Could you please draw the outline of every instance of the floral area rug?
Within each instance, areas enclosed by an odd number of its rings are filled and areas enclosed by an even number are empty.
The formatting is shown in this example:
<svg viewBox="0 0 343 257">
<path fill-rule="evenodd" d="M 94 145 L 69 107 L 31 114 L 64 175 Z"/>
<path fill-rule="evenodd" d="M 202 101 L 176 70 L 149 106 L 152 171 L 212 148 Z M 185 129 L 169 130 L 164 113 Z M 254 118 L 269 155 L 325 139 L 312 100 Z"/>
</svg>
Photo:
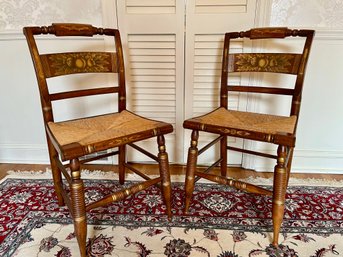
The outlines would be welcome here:
<svg viewBox="0 0 343 257">
<path fill-rule="evenodd" d="M 231 188 L 210 184 L 197 184 L 189 215 L 183 215 L 184 189 L 182 183 L 173 183 L 173 220 L 169 223 L 166 217 L 164 205 L 158 187 L 152 187 L 122 201 L 105 207 L 92 210 L 88 215 L 88 236 L 87 249 L 89 256 L 100 257 L 114 256 L 121 257 L 151 257 L 155 256 L 184 257 L 192 256 L 207 257 L 245 257 L 250 256 L 295 257 L 318 257 L 343 256 L 343 188 L 324 186 L 289 186 L 288 191 L 285 216 L 280 237 L 279 247 L 275 248 L 270 245 L 272 235 L 271 210 L 271 201 L 270 197 L 244 193 Z M 42 256 L 55 256 L 60 257 L 79 256 L 78 246 L 73 231 L 72 221 L 66 207 L 58 207 L 51 179 L 21 179 L 7 178 L 0 183 L 0 256 L 16 256 L 21 257 Z M 87 188 L 86 202 L 92 202 L 122 186 L 112 180 L 104 180 L 86 179 L 85 184 Z M 124 186 L 128 186 L 133 182 L 128 182 Z"/>
</svg>

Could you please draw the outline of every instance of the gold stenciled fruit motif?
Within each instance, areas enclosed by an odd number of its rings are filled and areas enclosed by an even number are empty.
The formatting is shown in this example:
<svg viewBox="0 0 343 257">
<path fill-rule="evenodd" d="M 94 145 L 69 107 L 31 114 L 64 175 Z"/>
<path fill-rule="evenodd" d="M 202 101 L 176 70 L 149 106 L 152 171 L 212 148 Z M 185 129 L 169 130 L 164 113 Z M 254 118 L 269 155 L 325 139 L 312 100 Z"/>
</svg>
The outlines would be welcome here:
<svg viewBox="0 0 343 257">
<path fill-rule="evenodd" d="M 244 54 L 236 56 L 237 60 L 235 64 L 236 66 L 236 70 L 241 72 L 246 71 L 256 71 L 279 72 L 287 72 L 291 69 L 294 57 L 293 55 L 277 54 Z"/>
<path fill-rule="evenodd" d="M 107 72 L 111 71 L 110 63 L 111 63 L 110 59 L 110 55 L 105 53 L 63 53 L 65 54 L 53 55 L 49 56 L 49 61 L 51 62 L 51 66 L 54 70 L 54 74 L 57 75 L 76 73 L 85 72 Z"/>
</svg>

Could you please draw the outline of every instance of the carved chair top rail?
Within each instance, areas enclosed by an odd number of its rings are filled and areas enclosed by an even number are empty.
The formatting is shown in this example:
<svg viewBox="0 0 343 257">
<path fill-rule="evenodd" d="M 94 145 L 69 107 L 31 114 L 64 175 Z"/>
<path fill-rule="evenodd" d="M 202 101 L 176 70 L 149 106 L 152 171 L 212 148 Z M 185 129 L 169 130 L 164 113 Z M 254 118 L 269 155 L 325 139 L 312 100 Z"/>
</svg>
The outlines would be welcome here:
<svg viewBox="0 0 343 257">
<path fill-rule="evenodd" d="M 30 31 L 33 35 L 46 34 L 53 34 L 56 36 L 87 36 L 91 37 L 95 35 L 115 35 L 116 31 L 119 31 L 116 29 L 108 29 L 93 27 L 92 25 L 84 24 L 61 23 L 54 23 L 50 26 L 38 26 L 28 27 L 24 28 L 24 31 Z"/>
<path fill-rule="evenodd" d="M 297 37 L 295 36 L 304 37 L 310 37 L 314 35 L 314 30 L 302 29 L 290 29 L 286 27 L 276 27 L 272 28 L 256 28 L 246 31 L 236 32 L 232 32 L 226 33 L 231 39 L 236 38 L 242 38 L 246 37 L 252 39 L 259 39 L 276 38 Z"/>
</svg>

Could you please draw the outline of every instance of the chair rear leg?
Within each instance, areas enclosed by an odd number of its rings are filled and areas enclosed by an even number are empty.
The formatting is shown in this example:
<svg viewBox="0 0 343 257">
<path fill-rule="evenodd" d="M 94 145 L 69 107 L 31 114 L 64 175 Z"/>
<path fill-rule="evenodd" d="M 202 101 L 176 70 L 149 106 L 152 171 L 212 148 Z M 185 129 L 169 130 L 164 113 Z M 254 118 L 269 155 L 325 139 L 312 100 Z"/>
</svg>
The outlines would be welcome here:
<svg viewBox="0 0 343 257">
<path fill-rule="evenodd" d="M 47 140 L 48 144 L 48 148 L 52 173 L 53 180 L 54 184 L 54 186 L 58 201 L 58 205 L 60 206 L 64 206 L 65 204 L 61 191 L 61 188 L 63 188 L 62 176 L 57 164 L 58 153 L 57 152 L 53 146 L 49 139 Z"/>
<path fill-rule="evenodd" d="M 226 177 L 227 173 L 227 140 L 227 136 L 225 136 L 221 139 L 220 144 L 220 155 L 222 160 L 221 163 L 221 176 Z"/>
<path fill-rule="evenodd" d="M 289 149 L 290 153 L 287 165 L 287 181 L 286 185 L 288 186 L 290 176 L 292 163 L 293 157 L 294 147 L 293 147 L 290 150 Z"/>
<path fill-rule="evenodd" d="M 188 151 L 187 166 L 186 170 L 185 187 L 185 207 L 184 211 L 187 215 L 189 208 L 191 199 L 193 194 L 195 181 L 195 172 L 197 163 L 198 153 L 197 143 L 198 144 L 199 133 L 197 130 L 193 130 L 191 136 L 191 141 L 190 146 Z"/>
<path fill-rule="evenodd" d="M 273 244 L 276 248 L 278 245 L 278 240 L 281 226 L 284 214 L 285 201 L 287 182 L 287 168 L 285 164 L 286 157 L 287 153 L 286 151 L 286 147 L 279 145 L 277 152 L 277 164 L 274 169 L 274 173 L 273 196 L 272 214 L 273 224 Z"/>
<path fill-rule="evenodd" d="M 78 243 L 81 257 L 87 257 L 86 248 L 87 224 L 86 215 L 85 202 L 85 198 L 84 185 L 80 175 L 80 164 L 78 159 L 74 159 L 70 161 L 71 173 L 72 180 L 70 188 L 72 214 L 73 218 L 75 233 Z"/>
<path fill-rule="evenodd" d="M 172 216 L 171 205 L 171 193 L 172 195 L 171 183 L 169 167 L 168 155 L 167 154 L 165 144 L 165 140 L 163 135 L 161 135 L 157 137 L 158 147 L 158 152 L 159 150 L 158 157 L 160 174 L 162 178 L 162 192 L 165 202 L 167 210 L 168 219 L 171 220 Z"/>
<path fill-rule="evenodd" d="M 126 145 L 121 145 L 123 146 L 119 146 L 118 166 L 119 172 L 119 182 L 122 186 L 124 184 L 125 180 L 125 171 L 126 153 Z"/>
</svg>

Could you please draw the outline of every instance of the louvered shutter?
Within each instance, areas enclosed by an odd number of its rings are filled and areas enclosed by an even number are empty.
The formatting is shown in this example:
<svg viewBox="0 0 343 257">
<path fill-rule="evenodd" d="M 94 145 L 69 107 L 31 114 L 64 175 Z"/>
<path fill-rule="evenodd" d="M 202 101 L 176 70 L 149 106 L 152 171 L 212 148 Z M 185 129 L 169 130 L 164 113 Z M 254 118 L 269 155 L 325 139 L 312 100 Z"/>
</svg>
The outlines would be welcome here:
<svg viewBox="0 0 343 257">
<path fill-rule="evenodd" d="M 182 155 L 183 145 L 182 138 L 183 102 L 183 88 L 184 66 L 183 50 L 184 46 L 183 24 L 184 20 L 184 5 L 182 1 L 170 0 L 117 0 L 118 26 L 121 32 L 125 55 L 127 83 L 127 89 L 130 96 L 129 104 L 128 108 L 136 113 L 149 118 L 165 121 L 173 124 L 174 128 L 174 133 L 166 136 L 166 143 L 170 161 L 173 162 L 182 162 Z M 156 138 L 146 141 L 141 145 L 157 152 Z M 141 161 L 149 160 L 142 155 L 132 151 L 128 158 Z"/>
<path fill-rule="evenodd" d="M 223 41 L 225 32 L 230 31 L 236 31 L 248 29 L 254 26 L 256 1 L 246 0 L 187 0 L 186 17 L 186 54 L 185 77 L 185 118 L 201 115 L 214 109 L 219 106 L 219 96 Z M 234 109 L 242 109 L 246 108 L 246 95 L 230 94 L 229 108 Z M 219 150 L 217 147 L 212 152 L 200 157 L 199 163 L 207 163 L 214 159 L 214 155 L 218 156 Z M 231 153 L 229 156 L 229 164 L 241 164 L 243 156 L 239 153 Z M 199 146 L 205 145 L 214 137 L 210 134 L 200 133 Z M 242 52 L 244 44 L 242 40 L 238 40 L 231 47 L 236 52 Z M 243 146 L 243 140 L 236 138 L 230 138 L 228 143 L 232 146 Z M 190 131 L 186 131 L 185 135 L 185 150 L 189 145 Z M 234 80 L 237 85 L 242 83 L 243 78 L 238 73 Z"/>
<path fill-rule="evenodd" d="M 190 137 L 190 131 L 183 131 L 182 124 L 184 119 L 210 111 L 217 107 L 219 103 L 219 87 L 223 38 L 225 32 L 249 29 L 254 26 L 256 7 L 257 3 L 262 4 L 257 0 L 116 0 L 118 26 L 121 32 L 125 50 L 125 58 L 127 70 L 128 92 L 132 97 L 129 105 L 130 109 L 147 117 L 163 120 L 172 123 L 175 129 L 174 134 L 166 136 L 168 152 L 172 162 L 185 163 Z M 230 95 L 230 109 L 246 109 L 246 95 Z M 229 156 L 230 163 L 241 164 L 242 156 L 236 153 Z M 232 46 L 236 52 L 243 51 L 243 41 L 238 41 Z M 241 139 L 230 139 L 229 144 L 242 147 L 243 143 Z M 212 137 L 207 135 L 201 137 L 200 144 L 205 144 Z M 155 142 L 148 141 L 144 144 L 151 149 L 156 148 Z M 241 84 L 244 79 L 238 75 L 235 79 L 236 84 Z M 211 158 L 219 152 L 215 150 L 206 156 Z M 200 162 L 206 163 L 208 159 L 200 158 Z M 137 160 L 146 160 L 136 156 L 131 156 Z"/>
</svg>

